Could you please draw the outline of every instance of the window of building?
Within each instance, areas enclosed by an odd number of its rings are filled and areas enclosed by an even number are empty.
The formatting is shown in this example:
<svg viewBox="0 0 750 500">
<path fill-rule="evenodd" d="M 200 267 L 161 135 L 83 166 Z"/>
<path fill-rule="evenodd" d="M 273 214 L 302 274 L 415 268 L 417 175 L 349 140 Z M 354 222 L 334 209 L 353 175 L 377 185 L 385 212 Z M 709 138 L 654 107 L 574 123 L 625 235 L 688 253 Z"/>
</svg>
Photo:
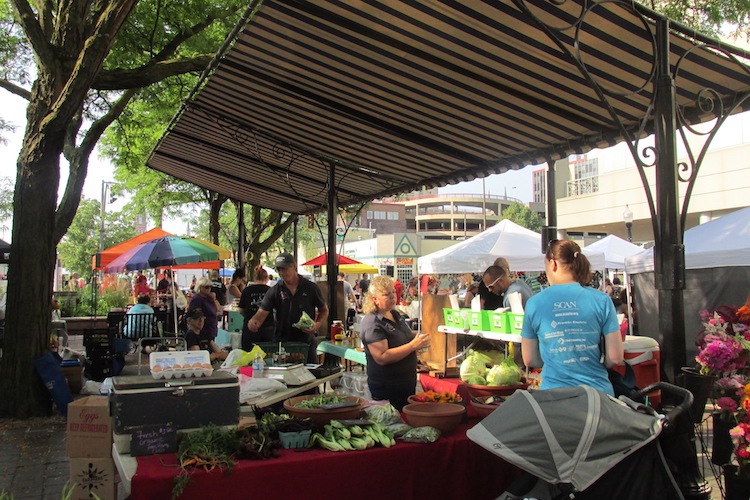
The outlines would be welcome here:
<svg viewBox="0 0 750 500">
<path fill-rule="evenodd" d="M 534 202 L 542 203 L 546 203 L 547 196 L 546 175 L 546 171 L 542 170 L 532 172 L 533 190 L 533 196 Z"/>
<path fill-rule="evenodd" d="M 399 220 L 399 213 L 397 212 L 387 212 L 387 219 L 390 220 Z"/>
<path fill-rule="evenodd" d="M 574 180 L 567 182 L 567 196 L 575 196 L 594 193 L 598 192 L 598 158 L 592 159 L 584 159 L 575 161 L 575 163 L 571 162 L 574 170 Z"/>
<path fill-rule="evenodd" d="M 377 220 L 385 220 L 386 218 L 386 212 L 384 211 L 374 211 L 374 219 Z"/>
</svg>

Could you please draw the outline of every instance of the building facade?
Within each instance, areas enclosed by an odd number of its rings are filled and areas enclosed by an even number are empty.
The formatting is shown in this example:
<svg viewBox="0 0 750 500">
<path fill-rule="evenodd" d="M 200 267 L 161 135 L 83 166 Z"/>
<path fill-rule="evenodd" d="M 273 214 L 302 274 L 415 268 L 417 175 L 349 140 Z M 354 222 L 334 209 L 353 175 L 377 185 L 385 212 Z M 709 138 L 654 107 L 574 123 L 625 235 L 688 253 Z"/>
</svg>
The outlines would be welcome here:
<svg viewBox="0 0 750 500">
<path fill-rule="evenodd" d="M 628 231 L 623 215 L 627 208 L 634 214 L 631 231 L 632 242 L 648 247 L 653 243 L 654 235 L 651 214 L 648 207 L 646 192 L 629 150 L 623 144 L 607 150 L 597 150 L 585 155 L 574 156 L 556 163 L 554 192 L 556 197 L 559 237 L 566 237 L 586 244 L 610 233 L 628 239 Z M 685 230 L 750 205 L 750 121 L 748 116 L 739 115 L 729 119 L 713 142 L 700 167 L 688 205 Z M 644 169 L 648 184 L 655 186 L 655 166 Z M 534 199 L 541 199 L 546 193 L 540 193 L 541 186 L 534 180 Z M 688 184 L 680 181 L 679 186 L 681 204 L 683 203 Z M 683 148 L 678 157 L 678 162 L 688 164 L 688 154 Z M 539 177 L 545 177 L 546 168 L 539 171 Z M 689 169 L 682 174 L 690 174 Z"/>
</svg>

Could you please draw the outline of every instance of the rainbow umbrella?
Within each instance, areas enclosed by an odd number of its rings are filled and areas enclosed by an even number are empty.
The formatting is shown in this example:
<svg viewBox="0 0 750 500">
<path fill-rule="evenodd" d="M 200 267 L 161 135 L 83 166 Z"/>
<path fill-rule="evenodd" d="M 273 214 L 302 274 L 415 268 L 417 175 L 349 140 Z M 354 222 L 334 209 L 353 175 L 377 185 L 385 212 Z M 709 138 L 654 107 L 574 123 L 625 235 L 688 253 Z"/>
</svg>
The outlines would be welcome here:
<svg viewBox="0 0 750 500">
<path fill-rule="evenodd" d="M 164 236 L 141 243 L 121 255 L 109 263 L 104 269 L 108 272 L 117 272 L 166 267 L 227 259 L 230 255 L 230 251 L 206 241 L 190 237 Z"/>
<path fill-rule="evenodd" d="M 232 253 L 228 250 L 206 241 L 195 238 L 174 236 L 164 236 L 141 243 L 122 254 L 106 265 L 105 270 L 109 272 L 117 272 L 176 266 L 228 259 Z M 173 306 L 175 330 L 177 325 L 177 308 Z M 173 296 L 176 304 L 176 287 L 172 286 Z"/>
</svg>

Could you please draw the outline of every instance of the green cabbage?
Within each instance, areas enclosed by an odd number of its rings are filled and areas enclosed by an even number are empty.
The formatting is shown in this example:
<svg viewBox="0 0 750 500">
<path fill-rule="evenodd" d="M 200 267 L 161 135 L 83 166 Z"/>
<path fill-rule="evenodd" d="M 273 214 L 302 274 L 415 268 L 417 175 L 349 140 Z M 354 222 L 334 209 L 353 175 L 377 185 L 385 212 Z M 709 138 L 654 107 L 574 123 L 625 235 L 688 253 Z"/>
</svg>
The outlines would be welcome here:
<svg viewBox="0 0 750 500">
<path fill-rule="evenodd" d="M 487 371 L 487 367 L 486 365 L 492 362 L 490 357 L 480 352 L 473 351 L 469 351 L 469 353 L 460 366 L 460 381 L 467 382 L 470 377 L 475 376 L 485 377 Z"/>
<path fill-rule="evenodd" d="M 488 351 L 481 351 L 484 355 L 488 356 L 491 360 L 488 364 L 492 366 L 500 364 L 505 359 L 505 355 L 500 351 L 495 349 Z"/>
<path fill-rule="evenodd" d="M 486 379 L 483 377 L 478 375 L 474 375 L 470 377 L 465 381 L 465 382 L 469 384 L 476 385 L 487 385 Z"/>
<path fill-rule="evenodd" d="M 505 386 L 518 385 L 521 381 L 522 373 L 511 357 L 507 357 L 502 363 L 491 368 L 486 377 L 487 381 L 487 385 L 494 386 Z"/>
</svg>

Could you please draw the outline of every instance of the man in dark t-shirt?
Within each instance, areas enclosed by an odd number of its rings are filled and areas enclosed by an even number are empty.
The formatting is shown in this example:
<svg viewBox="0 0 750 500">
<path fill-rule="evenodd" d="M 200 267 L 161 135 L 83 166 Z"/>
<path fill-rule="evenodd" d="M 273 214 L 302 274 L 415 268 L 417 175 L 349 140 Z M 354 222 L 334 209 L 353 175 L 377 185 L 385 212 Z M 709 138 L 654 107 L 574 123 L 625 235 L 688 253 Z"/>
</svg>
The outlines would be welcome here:
<svg viewBox="0 0 750 500">
<path fill-rule="evenodd" d="M 258 310 L 248 323 L 248 327 L 251 332 L 257 332 L 269 314 L 275 311 L 276 319 L 275 341 L 296 341 L 310 344 L 307 360 L 310 364 L 316 362 L 317 358 L 315 337 L 321 326 L 328 323 L 329 310 L 319 287 L 314 283 L 301 276 L 297 273 L 296 263 L 293 256 L 287 253 L 282 253 L 274 260 L 275 267 L 281 279 L 266 294 L 261 302 Z M 310 328 L 300 330 L 292 325 L 299 321 L 304 311 L 314 322 Z"/>
<path fill-rule="evenodd" d="M 364 299 L 364 297 L 367 292 L 369 288 L 370 280 L 368 279 L 368 275 L 367 273 L 363 273 L 362 278 L 359 282 L 360 296 L 360 301 Z"/>
<path fill-rule="evenodd" d="M 221 278 L 218 270 L 212 270 L 210 275 L 211 283 L 211 290 L 216 296 L 216 298 L 222 306 L 226 305 L 227 301 L 226 294 L 227 296 L 227 289 Z"/>
<path fill-rule="evenodd" d="M 504 293 L 499 294 L 499 295 L 488 290 L 484 282 L 480 279 L 478 284 L 479 286 L 478 294 L 481 301 L 483 310 L 489 310 L 493 311 L 498 308 L 503 307 Z M 493 265 L 501 267 L 505 270 L 505 275 L 510 275 L 509 263 L 504 257 L 499 257 L 494 261 Z"/>
</svg>

